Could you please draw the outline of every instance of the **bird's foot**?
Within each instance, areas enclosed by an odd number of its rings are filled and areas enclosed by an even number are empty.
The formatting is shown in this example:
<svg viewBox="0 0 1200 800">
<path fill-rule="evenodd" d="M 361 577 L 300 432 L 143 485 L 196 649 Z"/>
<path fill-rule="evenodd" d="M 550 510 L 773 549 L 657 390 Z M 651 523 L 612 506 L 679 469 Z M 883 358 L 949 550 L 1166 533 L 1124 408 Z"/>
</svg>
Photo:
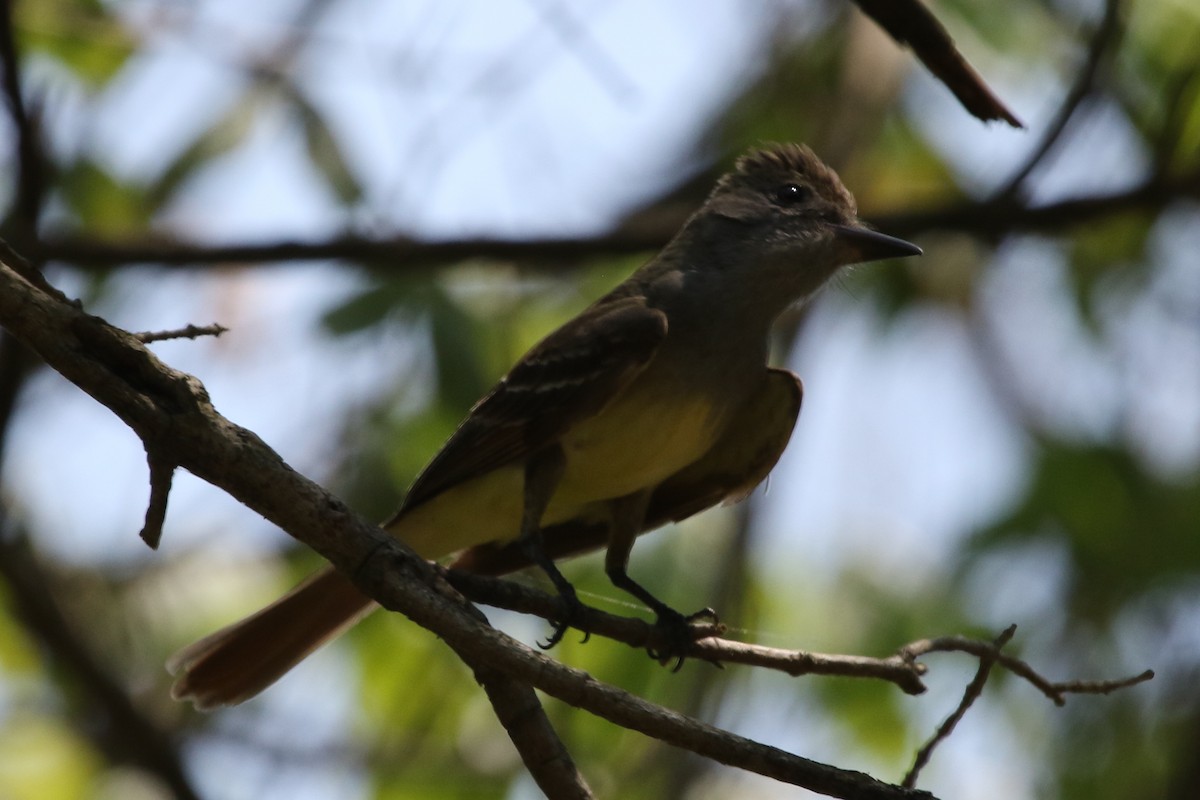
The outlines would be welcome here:
<svg viewBox="0 0 1200 800">
<path fill-rule="evenodd" d="M 718 614 L 711 608 L 705 608 L 688 615 L 684 614 L 664 605 L 656 610 L 655 628 L 651 642 L 646 649 L 650 657 L 664 665 L 675 659 L 674 672 L 678 672 L 682 667 L 686 657 L 686 652 L 692 643 L 711 634 L 708 626 L 700 628 L 694 624 L 703 620 L 712 625 L 719 624 Z"/>
<path fill-rule="evenodd" d="M 559 643 L 564 638 L 566 631 L 581 620 L 586 613 L 587 608 L 578 598 L 572 586 L 564 581 L 564 585 L 559 586 L 559 597 L 562 608 L 562 612 L 557 619 L 549 620 L 552 627 L 551 634 L 546 641 L 537 643 L 542 650 L 549 650 Z M 587 642 L 590 637 L 590 632 L 585 631 L 581 643 Z"/>
</svg>

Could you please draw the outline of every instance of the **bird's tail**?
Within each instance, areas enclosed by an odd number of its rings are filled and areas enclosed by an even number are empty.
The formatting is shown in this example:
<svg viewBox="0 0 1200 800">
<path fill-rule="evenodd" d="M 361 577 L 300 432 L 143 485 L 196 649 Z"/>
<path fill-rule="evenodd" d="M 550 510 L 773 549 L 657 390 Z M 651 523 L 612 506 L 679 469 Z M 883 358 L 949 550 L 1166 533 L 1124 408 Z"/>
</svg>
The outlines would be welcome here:
<svg viewBox="0 0 1200 800">
<path fill-rule="evenodd" d="M 259 693 L 315 650 L 355 624 L 377 607 L 372 600 L 357 590 L 348 578 L 328 566 L 284 596 L 255 614 L 205 637 L 175 654 L 168 662 L 168 671 L 178 676 L 171 695 L 178 700 L 190 700 L 201 710 L 237 704 Z"/>
</svg>

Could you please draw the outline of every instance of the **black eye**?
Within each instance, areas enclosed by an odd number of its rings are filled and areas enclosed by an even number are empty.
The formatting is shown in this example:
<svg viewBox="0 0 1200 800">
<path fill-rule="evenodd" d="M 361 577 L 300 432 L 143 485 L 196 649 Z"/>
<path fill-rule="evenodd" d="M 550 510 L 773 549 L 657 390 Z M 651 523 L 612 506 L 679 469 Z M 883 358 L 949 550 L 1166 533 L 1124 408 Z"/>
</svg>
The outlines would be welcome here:
<svg viewBox="0 0 1200 800">
<path fill-rule="evenodd" d="M 773 197 L 778 204 L 786 206 L 799 204 L 805 202 L 810 199 L 812 195 L 812 191 L 809 187 L 793 183 L 789 183 L 781 186 L 774 190 Z"/>
</svg>

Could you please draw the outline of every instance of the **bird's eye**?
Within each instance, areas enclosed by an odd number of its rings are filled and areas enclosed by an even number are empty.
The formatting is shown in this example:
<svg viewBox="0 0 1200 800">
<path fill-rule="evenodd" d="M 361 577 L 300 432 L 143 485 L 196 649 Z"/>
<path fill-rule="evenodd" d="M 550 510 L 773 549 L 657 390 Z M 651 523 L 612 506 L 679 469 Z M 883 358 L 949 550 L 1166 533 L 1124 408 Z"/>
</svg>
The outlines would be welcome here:
<svg viewBox="0 0 1200 800">
<path fill-rule="evenodd" d="M 805 202 L 811 198 L 812 194 L 812 190 L 808 187 L 793 183 L 789 183 L 781 186 L 774 190 L 773 196 L 775 201 L 781 205 L 794 205 Z"/>
</svg>

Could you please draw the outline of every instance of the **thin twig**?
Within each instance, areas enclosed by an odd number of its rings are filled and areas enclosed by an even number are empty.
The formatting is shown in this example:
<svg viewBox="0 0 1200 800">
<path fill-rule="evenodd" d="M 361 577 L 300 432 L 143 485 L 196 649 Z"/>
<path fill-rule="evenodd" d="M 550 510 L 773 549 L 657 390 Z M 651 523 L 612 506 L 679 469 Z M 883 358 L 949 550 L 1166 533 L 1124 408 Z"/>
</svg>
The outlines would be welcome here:
<svg viewBox="0 0 1200 800">
<path fill-rule="evenodd" d="M 925 666 L 900 654 L 882 659 L 849 655 L 836 655 L 775 648 L 720 638 L 724 626 L 700 623 L 693 626 L 694 641 L 683 651 L 686 657 L 717 663 L 738 664 L 776 670 L 794 677 L 813 675 L 865 677 L 890 681 L 908 694 L 919 694 L 926 690 L 919 677 L 925 672 Z M 451 584 L 471 600 L 495 607 L 555 620 L 561 612 L 561 604 L 557 597 L 532 587 L 507 580 L 447 570 L 446 575 Z M 590 607 L 584 607 L 582 612 L 572 617 L 571 626 L 590 634 L 594 633 L 639 649 L 654 648 L 660 631 L 651 623 L 638 618 L 618 616 Z"/>
<path fill-rule="evenodd" d="M 918 659 L 932 653 L 963 652 L 981 660 L 992 659 L 1005 669 L 1028 682 L 1059 706 L 1065 703 L 1065 695 L 1073 693 L 1108 693 L 1149 680 L 1155 675 L 1150 669 L 1138 675 L 1111 680 L 1052 682 L 1021 659 L 1004 653 L 992 642 L 959 636 L 946 636 L 916 641 L 899 648 L 895 654 L 886 658 L 822 653 L 775 648 L 721 638 L 724 626 L 698 623 L 693 629 L 695 640 L 685 650 L 685 656 L 718 664 L 739 664 L 775 670 L 796 677 L 807 675 L 840 676 L 877 679 L 891 682 L 906 693 L 915 695 L 926 691 L 922 679 L 928 668 Z M 507 580 L 445 569 L 446 578 L 456 589 L 475 602 L 553 620 L 561 613 L 561 605 L 557 597 L 532 587 Z M 614 615 L 589 606 L 571 620 L 573 627 L 642 649 L 654 646 L 657 632 L 653 624 L 641 619 Z"/>
<path fill-rule="evenodd" d="M 1154 676 L 1153 670 L 1146 670 L 1136 675 L 1111 680 L 1051 682 L 1023 660 L 996 650 L 991 643 L 959 636 L 946 636 L 932 639 L 919 640 L 903 647 L 898 653 L 904 658 L 913 660 L 933 652 L 964 652 L 980 658 L 987 656 L 993 657 L 1002 667 L 1031 684 L 1059 707 L 1065 704 L 1067 694 L 1077 693 L 1088 694 L 1104 694 L 1151 680 Z"/>
<path fill-rule="evenodd" d="M 1104 14 L 1094 33 L 1084 62 L 1072 86 L 1064 98 L 1055 117 L 1047 127 L 1040 141 L 1025 162 L 993 196 L 995 202 L 1016 194 L 1026 179 L 1042 162 L 1058 142 L 1084 100 L 1095 90 L 1100 69 L 1105 57 L 1113 51 L 1119 39 L 1121 0 L 1106 0 Z"/>
<path fill-rule="evenodd" d="M 943 722 L 928 742 L 919 749 L 912 766 L 904 778 L 901 785 L 913 789 L 921 769 L 928 763 L 933 751 L 938 745 L 949 737 L 966 712 L 980 696 L 1001 649 L 1010 641 L 1016 630 L 1015 624 L 1005 629 L 992 643 L 993 650 L 981 656 L 976 674 L 965 690 L 962 698 L 956 709 Z"/>
<path fill-rule="evenodd" d="M 207 326 L 198 326 L 190 324 L 183 328 L 151 332 L 139 332 L 133 334 L 136 339 L 145 344 L 159 341 L 184 338 L 195 339 L 204 336 L 219 337 L 230 329 L 215 323 Z"/>
</svg>

